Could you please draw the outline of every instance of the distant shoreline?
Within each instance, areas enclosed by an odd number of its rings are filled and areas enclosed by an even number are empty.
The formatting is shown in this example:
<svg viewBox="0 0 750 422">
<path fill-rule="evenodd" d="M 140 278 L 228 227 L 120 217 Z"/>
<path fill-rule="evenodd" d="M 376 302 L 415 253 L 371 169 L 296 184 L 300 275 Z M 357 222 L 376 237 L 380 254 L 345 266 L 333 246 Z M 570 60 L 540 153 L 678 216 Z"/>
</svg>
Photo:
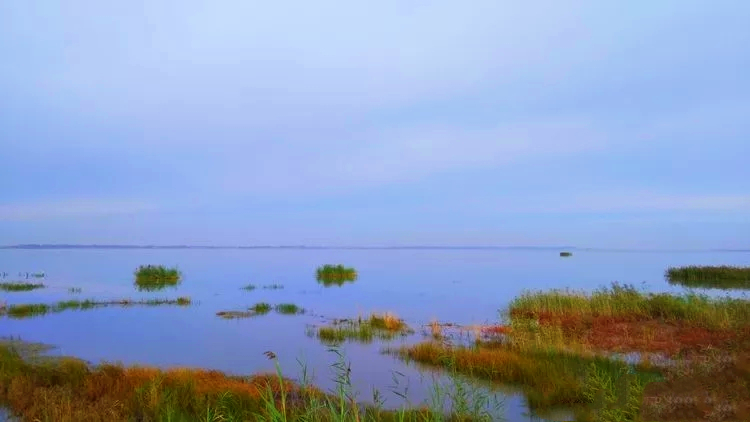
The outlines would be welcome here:
<svg viewBox="0 0 750 422">
<path fill-rule="evenodd" d="M 100 245 L 94 244 L 88 245 L 66 244 L 20 244 L 14 245 L 0 246 L 0 249 L 32 249 L 39 250 L 62 249 L 108 249 L 112 250 L 133 249 L 148 249 L 173 250 L 178 249 L 223 250 L 258 250 L 263 249 L 308 250 L 537 250 L 541 251 L 552 250 L 567 250 L 601 252 L 750 252 L 750 249 L 698 249 L 682 250 L 660 249 L 629 249 L 607 248 L 584 248 L 569 246 L 432 246 L 424 245 L 402 246 L 319 246 L 297 245 L 282 245 L 274 246 L 270 245 L 222 246 L 176 245 Z"/>
</svg>

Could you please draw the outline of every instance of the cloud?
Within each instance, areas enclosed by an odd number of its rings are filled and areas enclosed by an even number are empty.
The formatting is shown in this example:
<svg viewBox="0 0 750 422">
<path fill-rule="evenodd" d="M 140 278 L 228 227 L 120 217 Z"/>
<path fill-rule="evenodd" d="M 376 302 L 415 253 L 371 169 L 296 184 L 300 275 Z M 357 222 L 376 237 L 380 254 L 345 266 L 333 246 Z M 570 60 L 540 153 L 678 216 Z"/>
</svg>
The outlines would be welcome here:
<svg viewBox="0 0 750 422">
<path fill-rule="evenodd" d="M 82 218 L 107 215 L 122 215 L 139 213 L 159 209 L 154 205 L 146 202 L 127 200 L 82 199 L 73 199 L 54 202 L 20 203 L 16 204 L 0 204 L 0 221 L 31 221 L 75 217 Z"/>
</svg>

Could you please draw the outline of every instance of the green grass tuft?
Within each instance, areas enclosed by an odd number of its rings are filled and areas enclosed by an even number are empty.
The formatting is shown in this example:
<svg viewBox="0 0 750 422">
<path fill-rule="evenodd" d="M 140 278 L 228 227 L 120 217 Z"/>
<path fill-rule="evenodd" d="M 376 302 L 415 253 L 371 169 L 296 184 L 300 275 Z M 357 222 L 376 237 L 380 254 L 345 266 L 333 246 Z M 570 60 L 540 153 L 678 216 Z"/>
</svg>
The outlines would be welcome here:
<svg viewBox="0 0 750 422">
<path fill-rule="evenodd" d="M 181 281 L 182 276 L 180 272 L 177 268 L 169 268 L 162 266 L 147 265 L 141 266 L 135 271 L 135 285 L 138 290 L 143 291 L 154 291 L 161 290 L 167 287 L 173 287 L 178 285 Z"/>
<path fill-rule="evenodd" d="M 46 286 L 42 283 L 15 282 L 4 282 L 0 284 L 0 290 L 7 292 L 14 292 L 31 291 L 37 289 L 45 288 Z"/>
<path fill-rule="evenodd" d="M 724 266 L 686 266 L 684 267 L 670 267 L 665 272 L 665 277 L 670 284 L 688 287 L 707 288 L 734 289 L 750 289 L 750 267 Z"/>
<path fill-rule="evenodd" d="M 358 275 L 357 271 L 353 268 L 340 265 L 331 265 L 327 264 L 317 269 L 316 276 L 317 281 L 327 287 L 335 285 L 341 287 L 344 283 L 357 281 Z"/>
</svg>

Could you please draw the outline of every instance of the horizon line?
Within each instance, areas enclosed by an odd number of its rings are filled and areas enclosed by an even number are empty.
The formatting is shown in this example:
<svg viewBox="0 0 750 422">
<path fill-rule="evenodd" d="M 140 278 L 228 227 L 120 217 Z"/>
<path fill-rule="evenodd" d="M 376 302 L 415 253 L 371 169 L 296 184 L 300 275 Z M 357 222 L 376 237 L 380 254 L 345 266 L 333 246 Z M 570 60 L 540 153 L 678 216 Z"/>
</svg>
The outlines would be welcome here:
<svg viewBox="0 0 750 422">
<path fill-rule="evenodd" d="M 623 248 L 581 247 L 569 245 L 556 245 L 550 246 L 534 245 L 493 245 L 489 246 L 473 245 L 361 245 L 342 246 L 310 245 L 192 245 L 188 244 L 182 245 L 159 245 L 117 244 L 100 244 L 29 243 L 25 244 L 1 245 L 0 249 L 130 249 L 315 249 L 338 250 L 371 250 L 394 249 L 475 249 L 494 250 L 505 249 L 564 249 L 582 251 L 628 251 L 645 252 L 649 251 L 662 252 L 674 251 L 687 252 L 750 252 L 750 249 L 734 248 L 681 249 L 657 249 Z"/>
</svg>

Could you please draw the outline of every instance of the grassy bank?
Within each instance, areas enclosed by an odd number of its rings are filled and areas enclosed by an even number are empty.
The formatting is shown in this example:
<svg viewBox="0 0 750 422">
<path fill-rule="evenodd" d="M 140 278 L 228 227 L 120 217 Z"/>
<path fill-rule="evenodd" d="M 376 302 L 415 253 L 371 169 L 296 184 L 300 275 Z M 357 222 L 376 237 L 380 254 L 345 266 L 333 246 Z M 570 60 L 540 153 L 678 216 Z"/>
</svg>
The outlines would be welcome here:
<svg viewBox="0 0 750 422">
<path fill-rule="evenodd" d="M 138 290 L 143 291 L 154 291 L 161 290 L 167 287 L 172 287 L 176 286 L 181 282 L 182 274 L 177 268 L 169 268 L 159 265 L 144 265 L 135 270 L 135 285 Z"/>
<path fill-rule="evenodd" d="M 105 421 L 402 421 L 482 421 L 501 420 L 486 411 L 482 405 L 466 401 L 464 396 L 452 391 L 467 391 L 461 384 L 452 390 L 436 389 L 440 401 L 432 408 L 405 408 L 390 411 L 382 410 L 382 402 L 376 401 L 376 406 L 358 404 L 350 382 L 351 369 L 341 358 L 333 367 L 338 387 L 327 394 L 311 386 L 304 372 L 300 384 L 283 377 L 277 362 L 276 373 L 243 377 L 229 376 L 216 371 L 189 369 L 160 370 L 146 367 L 126 367 L 108 364 L 91 366 L 77 359 L 67 358 L 31 361 L 6 344 L 0 344 L 0 405 L 7 407 L 24 421 L 43 421 L 68 422 L 89 420 Z M 446 402 L 454 403 L 449 416 L 439 411 Z M 277 359 L 273 352 L 265 352 L 270 359 Z"/>
<path fill-rule="evenodd" d="M 739 289 L 750 289 L 750 267 L 726 266 L 686 266 L 684 267 L 670 267 L 665 272 L 665 277 L 670 284 L 689 287 L 704 288 Z"/>
<path fill-rule="evenodd" d="M 674 295 L 642 293 L 631 286 L 613 285 L 588 294 L 569 290 L 527 292 L 516 298 L 502 314 L 506 325 L 491 327 L 483 332 L 496 334 L 490 339 L 477 337 L 473 347 L 435 341 L 391 351 L 401 357 L 435 367 L 456 370 L 467 375 L 516 386 L 523 390 L 532 409 L 543 409 L 557 405 L 571 406 L 580 421 L 666 421 L 671 420 L 694 421 L 750 420 L 750 301 L 734 299 L 714 299 L 692 294 Z M 641 359 L 636 365 L 629 365 L 613 357 L 612 352 L 636 352 Z M 437 332 L 432 337 L 443 338 Z"/>
<path fill-rule="evenodd" d="M 0 284 L 0 290 L 7 292 L 15 292 L 30 291 L 47 287 L 42 283 L 16 282 L 4 282 Z"/>
<path fill-rule="evenodd" d="M 46 314 L 62 312 L 68 310 L 85 310 L 110 306 L 132 306 L 136 305 L 145 306 L 152 306 L 171 305 L 186 306 L 191 304 L 191 299 L 188 297 L 180 297 L 176 299 L 153 299 L 136 301 L 129 299 L 118 300 L 114 301 L 78 300 L 73 300 L 61 301 L 54 304 L 17 304 L 0 307 L 0 316 L 5 316 L 18 319 L 46 315 Z"/>
</svg>

